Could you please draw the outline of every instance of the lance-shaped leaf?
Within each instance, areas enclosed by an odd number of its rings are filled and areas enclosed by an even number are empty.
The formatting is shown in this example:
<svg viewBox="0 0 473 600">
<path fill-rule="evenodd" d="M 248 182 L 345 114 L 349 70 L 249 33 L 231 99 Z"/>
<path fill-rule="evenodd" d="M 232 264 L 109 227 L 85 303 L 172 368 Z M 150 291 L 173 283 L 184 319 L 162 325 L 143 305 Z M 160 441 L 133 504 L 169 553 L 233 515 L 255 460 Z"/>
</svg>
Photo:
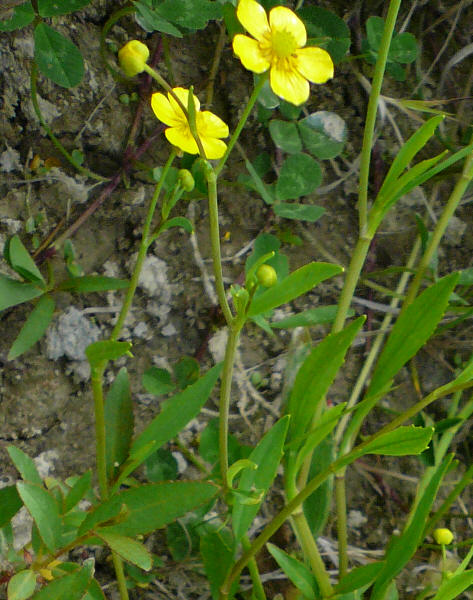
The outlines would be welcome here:
<svg viewBox="0 0 473 600">
<path fill-rule="evenodd" d="M 273 481 L 280 463 L 289 422 L 289 415 L 281 419 L 268 431 L 248 457 L 249 461 L 257 466 L 255 470 L 247 468 L 243 471 L 238 486 L 238 491 L 246 495 L 256 490 L 261 493 L 260 500 L 253 504 L 246 504 L 238 500 L 239 496 L 235 494 L 235 501 L 232 514 L 233 528 L 236 539 L 240 540 L 247 532 L 254 518 L 258 512 L 262 501 Z"/>
<path fill-rule="evenodd" d="M 93 343 L 88 346 L 85 351 L 86 356 L 91 366 L 92 371 L 105 361 L 116 360 L 122 356 L 129 353 L 132 346 L 131 342 L 107 340 L 102 340 Z"/>
<path fill-rule="evenodd" d="M 13 360 L 31 348 L 35 343 L 41 339 L 50 323 L 54 314 L 55 304 L 54 300 L 49 295 L 45 294 L 39 299 L 37 304 L 31 312 L 10 349 L 8 356 L 8 360 Z"/>
<path fill-rule="evenodd" d="M 42 480 L 34 462 L 29 456 L 20 449 L 13 446 L 8 446 L 7 451 L 12 461 L 19 472 L 23 480 L 40 485 L 42 485 Z"/>
<path fill-rule="evenodd" d="M 407 361 L 411 359 L 433 334 L 447 307 L 450 296 L 458 280 L 458 273 L 454 273 L 439 280 L 433 285 L 425 290 L 401 313 L 394 326 L 376 366 L 367 395 L 374 396 L 388 383 Z"/>
<path fill-rule="evenodd" d="M 453 575 L 449 578 L 444 579 L 436 594 L 432 600 L 454 600 L 460 597 L 465 590 L 473 584 L 473 569 Z"/>
<path fill-rule="evenodd" d="M 270 310 L 291 301 L 307 292 L 324 280 L 341 273 L 344 270 L 340 266 L 328 263 L 320 263 L 312 262 L 296 270 L 287 277 L 255 298 L 251 304 L 248 312 L 248 316 L 252 317 Z"/>
<path fill-rule="evenodd" d="M 408 426 L 402 426 L 390 432 L 381 435 L 359 449 L 359 453 L 355 453 L 356 458 L 368 454 L 373 454 L 391 456 L 399 456 L 420 454 L 426 449 L 432 437 L 434 431 L 434 427 L 416 427 L 412 425 Z M 350 460 L 353 461 L 353 453 Z"/>
<path fill-rule="evenodd" d="M 32 596 L 36 586 L 36 580 L 37 574 L 33 571 L 28 569 L 17 572 L 9 581 L 7 590 L 8 600 L 26 600 Z"/>
<path fill-rule="evenodd" d="M 207 400 L 219 376 L 222 366 L 221 364 L 215 366 L 197 381 L 169 399 L 163 404 L 161 412 L 145 429 L 133 443 L 130 453 L 132 459 L 148 445 L 149 451 L 145 455 L 141 454 L 141 461 L 145 460 L 150 454 L 177 435 L 192 419 L 196 417 Z"/>
<path fill-rule="evenodd" d="M 83 276 L 70 278 L 62 282 L 58 285 L 58 289 L 61 290 L 74 291 L 80 293 L 85 293 L 124 289 L 129 286 L 129 281 L 117 278 L 101 276 Z"/>
<path fill-rule="evenodd" d="M 62 530 L 62 526 L 57 503 L 52 494 L 42 487 L 36 484 L 24 482 L 17 482 L 17 489 L 20 496 L 36 524 L 40 535 L 44 543 L 49 551 L 53 552 L 59 547 Z"/>
<path fill-rule="evenodd" d="M 125 536 L 110 532 L 97 529 L 95 532 L 97 536 L 101 539 L 117 554 L 122 558 L 144 570 L 150 570 L 152 566 L 152 556 L 144 545 L 137 541 Z"/>
<path fill-rule="evenodd" d="M 12 268 L 14 270 L 22 277 L 29 282 L 44 285 L 45 283 L 44 278 L 30 255 L 22 243 L 18 235 L 15 235 L 6 242 L 4 249 L 4 255 L 6 260 Z"/>
<path fill-rule="evenodd" d="M 28 301 L 42 295 L 44 291 L 33 284 L 29 283 L 24 283 L 0 274 L 0 311 L 5 310 L 5 309 Z"/>
<path fill-rule="evenodd" d="M 109 532 L 131 537 L 142 534 L 149 533 L 164 526 L 199 506 L 208 502 L 218 493 L 218 488 L 209 483 L 196 481 L 178 481 L 144 485 L 117 493 L 108 500 L 98 506 L 92 513 L 88 514 L 79 529 L 79 536 L 94 529 L 96 525 L 104 522 L 109 519 L 109 515 L 118 515 L 124 506 L 125 509 L 122 513 L 120 522 L 107 527 L 100 527 L 103 533 Z"/>
<path fill-rule="evenodd" d="M 418 504 L 414 514 L 410 515 L 409 523 L 400 536 L 390 544 L 386 553 L 385 564 L 383 568 L 378 575 L 371 596 L 371 600 L 384 600 L 386 591 L 390 584 L 411 558 L 422 541 L 427 520 L 434 501 L 443 478 L 454 456 L 452 455 L 446 457 L 442 463 L 437 467 L 435 473 L 426 488 Z"/>
<path fill-rule="evenodd" d="M 16 486 L 7 486 L 0 489 L 0 528 L 3 528 L 19 510 L 23 504 L 17 492 Z"/>
<path fill-rule="evenodd" d="M 318 586 L 314 576 L 306 565 L 295 558 L 289 555 L 281 549 L 271 543 L 267 543 L 267 549 L 288 578 L 302 594 L 305 599 L 312 600 L 318 600 L 320 597 Z"/>
<path fill-rule="evenodd" d="M 91 586 L 93 579 L 93 561 L 88 561 L 84 566 L 75 572 L 53 580 L 33 596 L 31 600 L 81 600 L 86 597 L 86 592 Z"/>
<path fill-rule="evenodd" d="M 122 368 L 117 375 L 108 393 L 104 404 L 105 420 L 106 448 L 106 466 L 108 479 L 112 479 L 117 468 L 126 460 L 130 446 L 133 433 L 134 422 L 133 409 L 128 374 L 126 368 Z"/>
</svg>

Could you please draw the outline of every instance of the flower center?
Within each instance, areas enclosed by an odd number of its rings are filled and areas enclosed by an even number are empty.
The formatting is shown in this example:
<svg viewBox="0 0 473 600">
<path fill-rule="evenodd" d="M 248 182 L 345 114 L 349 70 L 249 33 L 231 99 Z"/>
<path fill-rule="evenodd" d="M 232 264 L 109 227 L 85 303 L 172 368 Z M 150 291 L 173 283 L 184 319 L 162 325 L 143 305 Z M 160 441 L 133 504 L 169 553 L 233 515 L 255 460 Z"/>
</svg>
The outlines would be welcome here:
<svg viewBox="0 0 473 600">
<path fill-rule="evenodd" d="M 296 50 L 298 46 L 296 41 L 293 35 L 289 32 L 285 30 L 277 30 L 271 32 L 271 43 L 273 52 L 277 57 L 281 58 L 285 58 L 289 56 Z"/>
</svg>

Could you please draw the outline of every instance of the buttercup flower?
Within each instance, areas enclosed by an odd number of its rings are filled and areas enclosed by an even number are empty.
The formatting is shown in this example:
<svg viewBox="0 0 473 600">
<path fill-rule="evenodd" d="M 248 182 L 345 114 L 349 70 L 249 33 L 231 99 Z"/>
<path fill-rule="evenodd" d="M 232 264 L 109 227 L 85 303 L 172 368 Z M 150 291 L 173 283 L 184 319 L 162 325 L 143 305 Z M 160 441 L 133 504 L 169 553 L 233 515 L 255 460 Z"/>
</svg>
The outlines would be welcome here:
<svg viewBox="0 0 473 600">
<path fill-rule="evenodd" d="M 273 8 L 269 13 L 269 22 L 263 7 L 254 0 L 240 0 L 237 9 L 237 18 L 253 38 L 238 33 L 233 39 L 233 49 L 245 68 L 259 74 L 270 69 L 270 85 L 275 94 L 287 101 L 297 105 L 304 103 L 309 98 L 309 81 L 320 84 L 333 77 L 334 69 L 330 55 L 323 49 L 316 47 L 305 47 L 307 36 L 305 25 L 293 11 L 281 6 Z"/>
<path fill-rule="evenodd" d="M 453 533 L 449 529 L 445 528 L 439 528 L 434 530 L 433 535 L 434 539 L 438 544 L 443 545 L 448 545 L 452 542 L 454 538 Z"/>
<path fill-rule="evenodd" d="M 127 76 L 132 77 L 140 73 L 144 70 L 144 66 L 149 57 L 149 50 L 147 46 L 138 40 L 131 40 L 120 49 L 118 53 L 118 59 L 120 66 Z"/>
<path fill-rule="evenodd" d="M 186 116 L 183 111 L 171 94 L 153 93 L 151 100 L 151 106 L 157 118 L 170 127 L 165 130 L 166 137 L 171 144 L 190 154 L 199 154 L 197 143 L 192 135 Z M 209 111 L 200 111 L 200 102 L 194 94 L 194 99 L 196 115 L 196 127 L 207 159 L 217 159 L 222 157 L 226 150 L 226 144 L 220 138 L 226 138 L 229 134 L 228 126 L 217 116 Z M 184 107 L 188 107 L 189 90 L 179 87 L 173 89 L 174 94 L 178 97 Z"/>
</svg>

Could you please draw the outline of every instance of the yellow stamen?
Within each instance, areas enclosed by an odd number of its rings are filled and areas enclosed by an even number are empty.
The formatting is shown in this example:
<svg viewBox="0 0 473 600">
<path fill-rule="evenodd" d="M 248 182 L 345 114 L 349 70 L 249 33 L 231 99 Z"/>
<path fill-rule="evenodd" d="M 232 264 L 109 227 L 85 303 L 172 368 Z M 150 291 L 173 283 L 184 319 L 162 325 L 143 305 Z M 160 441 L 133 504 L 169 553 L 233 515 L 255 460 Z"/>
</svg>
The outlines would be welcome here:
<svg viewBox="0 0 473 600">
<path fill-rule="evenodd" d="M 278 30 L 272 31 L 271 38 L 271 42 L 273 53 L 277 55 L 280 58 L 285 58 L 289 56 L 296 50 L 298 46 L 296 41 L 293 35 L 285 30 Z"/>
</svg>

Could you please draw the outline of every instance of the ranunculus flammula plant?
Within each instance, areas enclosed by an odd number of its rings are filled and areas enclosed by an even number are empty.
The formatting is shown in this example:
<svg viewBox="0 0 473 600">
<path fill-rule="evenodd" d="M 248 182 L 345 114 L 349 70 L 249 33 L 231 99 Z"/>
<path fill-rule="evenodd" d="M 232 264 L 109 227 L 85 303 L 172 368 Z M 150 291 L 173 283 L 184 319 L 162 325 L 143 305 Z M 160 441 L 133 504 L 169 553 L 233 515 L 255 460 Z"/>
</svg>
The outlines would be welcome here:
<svg viewBox="0 0 473 600">
<path fill-rule="evenodd" d="M 165 131 L 166 137 L 171 144 L 190 154 L 198 154 L 199 150 L 196 142 L 191 132 L 188 120 L 182 109 L 171 94 L 153 93 L 151 100 L 151 107 L 157 118 L 169 127 Z M 220 138 L 226 138 L 229 134 L 229 129 L 225 122 L 210 111 L 200 111 L 200 101 L 194 94 L 197 133 L 202 143 L 207 159 L 220 159 L 225 153 L 227 146 Z M 184 107 L 188 107 L 189 90 L 178 86 L 172 90 Z"/>
<path fill-rule="evenodd" d="M 270 85 L 275 94 L 287 101 L 297 105 L 304 103 L 309 98 L 309 81 L 320 85 L 333 77 L 334 69 L 330 55 L 323 49 L 316 47 L 304 47 L 307 41 L 307 35 L 305 25 L 295 13 L 289 9 L 281 6 L 275 7 L 269 12 L 269 20 L 263 7 L 254 0 L 240 0 L 237 10 L 237 18 L 253 38 L 239 34 L 235 35 L 232 47 L 246 69 L 260 74 L 270 69 Z"/>
</svg>

